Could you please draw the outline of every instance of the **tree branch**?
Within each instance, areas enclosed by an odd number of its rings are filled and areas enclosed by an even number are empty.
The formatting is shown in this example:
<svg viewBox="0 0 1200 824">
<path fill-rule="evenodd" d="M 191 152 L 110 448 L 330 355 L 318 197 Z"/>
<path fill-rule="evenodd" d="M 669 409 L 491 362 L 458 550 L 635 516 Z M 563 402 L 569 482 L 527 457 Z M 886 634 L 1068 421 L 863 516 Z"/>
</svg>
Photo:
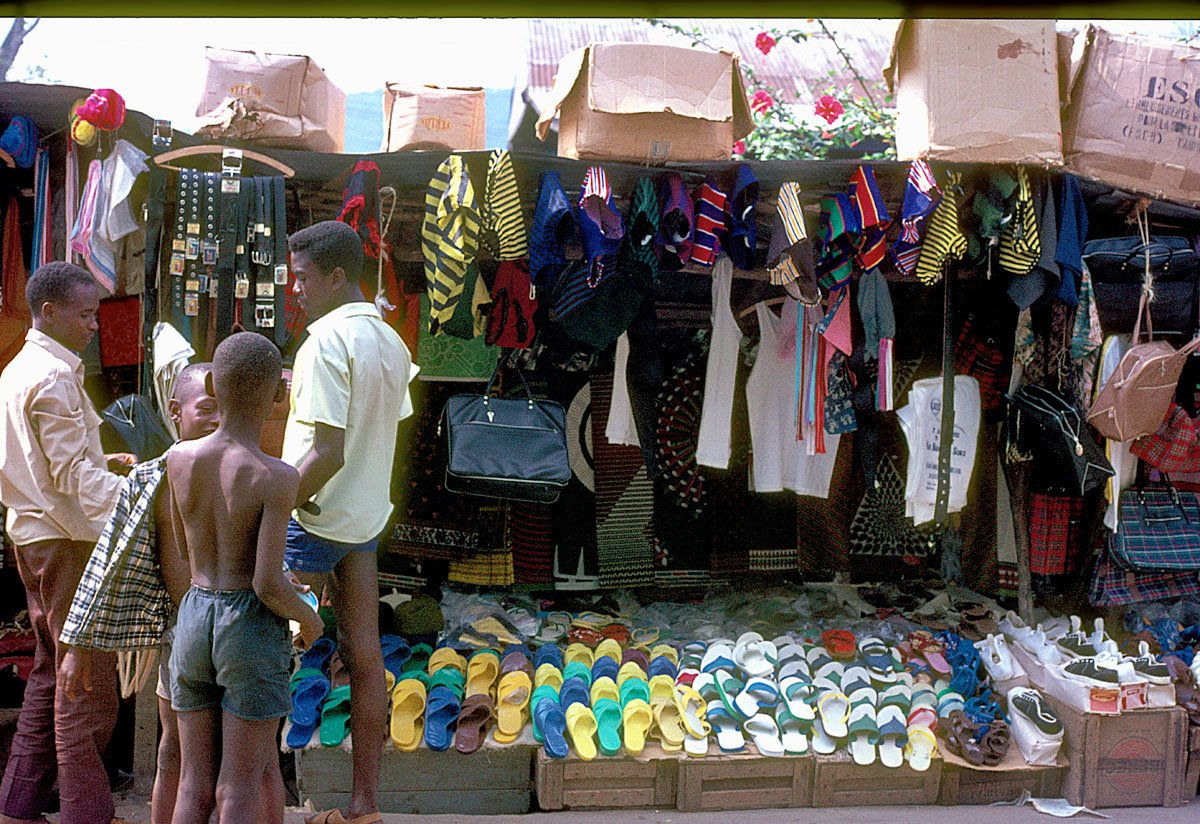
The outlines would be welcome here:
<svg viewBox="0 0 1200 824">
<path fill-rule="evenodd" d="M 0 78 L 6 79 L 26 36 L 35 29 L 41 18 L 35 18 L 28 26 L 24 17 L 15 17 L 8 32 L 0 46 Z"/>
<path fill-rule="evenodd" d="M 852 73 L 864 91 L 873 109 L 877 111 L 879 107 L 872 94 L 870 88 L 856 67 L 848 54 L 838 42 L 829 28 L 828 28 L 823 19 L 819 18 L 816 21 L 820 26 L 824 34 L 828 37 L 835 47 L 847 67 Z"/>
</svg>

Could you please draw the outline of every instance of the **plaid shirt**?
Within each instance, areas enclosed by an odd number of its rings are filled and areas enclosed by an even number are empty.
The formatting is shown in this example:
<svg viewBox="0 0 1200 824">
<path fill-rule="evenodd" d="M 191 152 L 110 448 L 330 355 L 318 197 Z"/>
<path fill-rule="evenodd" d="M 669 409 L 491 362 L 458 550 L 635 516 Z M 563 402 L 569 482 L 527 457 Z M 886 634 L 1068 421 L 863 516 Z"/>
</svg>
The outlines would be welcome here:
<svg viewBox="0 0 1200 824">
<path fill-rule="evenodd" d="M 172 606 L 163 581 L 157 555 L 153 504 L 158 486 L 166 473 L 166 454 L 159 458 L 136 465 L 122 483 L 118 501 L 88 562 L 68 613 L 60 639 L 64 643 L 81 647 L 112 651 L 157 647 L 161 640 Z"/>
</svg>

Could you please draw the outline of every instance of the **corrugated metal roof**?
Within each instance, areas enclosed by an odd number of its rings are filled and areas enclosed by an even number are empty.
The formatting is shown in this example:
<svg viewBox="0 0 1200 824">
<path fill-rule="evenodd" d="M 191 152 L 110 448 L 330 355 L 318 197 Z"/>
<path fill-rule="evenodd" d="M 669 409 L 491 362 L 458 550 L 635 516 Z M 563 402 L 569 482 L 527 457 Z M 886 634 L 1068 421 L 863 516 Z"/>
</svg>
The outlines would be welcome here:
<svg viewBox="0 0 1200 824">
<path fill-rule="evenodd" d="M 789 102 L 810 102 L 831 84 L 840 89 L 856 82 L 836 47 L 842 47 L 868 84 L 882 80 L 882 68 L 886 62 L 898 20 L 825 20 L 826 25 L 836 34 L 837 46 L 823 34 L 818 23 L 800 19 L 782 20 L 718 20 L 682 19 L 669 21 L 686 29 L 699 28 L 709 43 L 736 52 L 763 83 L 781 90 Z M 569 52 L 597 41 L 645 42 L 682 46 L 692 46 L 691 39 L 642 19 L 541 19 L 530 19 L 527 24 L 528 87 L 538 102 L 551 89 L 560 59 Z M 810 36 L 806 42 L 783 40 L 766 56 L 754 44 L 758 33 L 770 28 L 805 31 Z"/>
</svg>

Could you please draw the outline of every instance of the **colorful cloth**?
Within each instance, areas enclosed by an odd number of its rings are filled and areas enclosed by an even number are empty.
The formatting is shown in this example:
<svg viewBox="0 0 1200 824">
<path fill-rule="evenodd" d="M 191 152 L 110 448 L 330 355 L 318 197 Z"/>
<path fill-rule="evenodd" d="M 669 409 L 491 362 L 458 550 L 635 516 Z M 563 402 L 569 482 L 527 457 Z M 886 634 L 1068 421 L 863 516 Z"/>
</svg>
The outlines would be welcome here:
<svg viewBox="0 0 1200 824">
<path fill-rule="evenodd" d="M 614 196 L 606 174 L 601 167 L 593 166 L 588 169 L 583 180 L 579 200 L 579 229 L 585 258 L 595 274 L 599 275 L 603 264 L 598 262 L 606 256 L 614 254 L 618 251 L 625 233 L 624 223 L 615 206 Z"/>
<path fill-rule="evenodd" d="M 959 200 L 961 175 L 950 171 L 949 183 L 943 197 L 930 216 L 923 247 L 915 270 L 917 278 L 925 285 L 934 285 L 941 279 L 944 267 L 951 261 L 961 260 L 967 250 L 967 240 L 959 225 Z"/>
<path fill-rule="evenodd" d="M 1162 472 L 1194 472 L 1200 465 L 1200 419 L 1194 419 L 1179 405 L 1172 403 L 1164 420 L 1155 433 L 1136 439 L 1132 444 L 1132 453 Z"/>
<path fill-rule="evenodd" d="M 563 245 L 575 235 L 576 219 L 573 207 L 565 193 L 558 172 L 546 171 L 541 174 L 538 199 L 534 215 L 530 243 L 530 271 L 534 288 L 547 290 L 553 287 L 558 275 L 567 264 Z"/>
<path fill-rule="evenodd" d="M 1017 197 L 1012 218 L 1003 228 L 1000 234 L 998 259 L 1001 267 L 1014 276 L 1020 276 L 1026 274 L 1038 263 L 1041 253 L 1037 216 L 1034 208 L 1033 193 L 1025 167 L 1018 167 L 1017 176 L 1018 184 Z"/>
<path fill-rule="evenodd" d="M 1083 498 L 1072 496 L 1059 496 L 1031 491 L 1029 505 L 1030 571 L 1037 575 L 1061 575 L 1074 571 L 1076 558 L 1084 551 L 1082 547 L 1084 503 Z"/>
<path fill-rule="evenodd" d="M 860 266 L 865 270 L 878 266 L 887 254 L 886 234 L 891 222 L 887 209 L 872 170 L 868 167 L 859 166 L 850 178 L 850 199 L 856 213 L 857 222 L 861 229 L 857 258 Z"/>
<path fill-rule="evenodd" d="M 759 185 L 750 166 L 746 164 L 740 164 L 737 168 L 736 180 L 728 201 L 729 224 L 727 233 L 721 240 L 723 248 L 737 268 L 745 270 L 754 269 L 755 263 L 757 220 L 756 209 L 759 190 Z"/>
<path fill-rule="evenodd" d="M 463 288 L 467 267 L 475 258 L 478 248 L 480 225 L 475 195 L 466 166 L 461 155 L 449 155 L 437 169 L 426 195 L 425 217 L 421 230 L 427 293 L 430 301 L 429 328 L 432 335 L 439 335 L 442 325 L 450 319 Z"/>
<path fill-rule="evenodd" d="M 941 193 L 931 169 L 925 160 L 913 160 L 909 170 L 901 213 L 901 233 L 892 249 L 892 256 L 899 270 L 906 275 L 912 272 L 920 256 L 927 219 L 941 198 Z"/>
<path fill-rule="evenodd" d="M 691 261 L 710 268 L 714 263 L 720 250 L 719 237 L 725 233 L 728 219 L 727 203 L 729 197 L 719 188 L 715 179 L 710 178 L 698 189 L 696 203 L 696 225 Z"/>
<path fill-rule="evenodd" d="M 675 271 L 683 268 L 692 257 L 695 210 L 693 202 L 687 191 L 682 178 L 677 172 L 668 172 L 660 178 L 658 190 L 660 209 L 659 233 L 655 243 L 660 253 L 660 267 L 666 271 Z"/>
<path fill-rule="evenodd" d="M 525 223 L 516 176 L 509 151 L 497 149 L 490 154 L 483 202 L 480 216 L 481 222 L 482 240 L 495 259 L 502 261 L 516 260 L 529 254 L 529 238 Z"/>
</svg>

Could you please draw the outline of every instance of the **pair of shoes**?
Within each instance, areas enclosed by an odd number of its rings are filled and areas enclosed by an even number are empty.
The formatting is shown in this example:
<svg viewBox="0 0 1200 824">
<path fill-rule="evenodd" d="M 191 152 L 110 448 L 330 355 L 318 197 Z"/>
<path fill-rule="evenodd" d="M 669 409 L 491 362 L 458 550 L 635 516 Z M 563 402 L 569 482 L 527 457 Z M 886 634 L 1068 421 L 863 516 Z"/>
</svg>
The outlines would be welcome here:
<svg viewBox="0 0 1200 824">
<path fill-rule="evenodd" d="M 1030 764 L 1046 766 L 1055 764 L 1064 736 L 1062 723 L 1037 690 L 1026 687 L 1015 687 L 1008 692 L 1007 697 L 1013 737 L 1026 762 Z"/>
</svg>

